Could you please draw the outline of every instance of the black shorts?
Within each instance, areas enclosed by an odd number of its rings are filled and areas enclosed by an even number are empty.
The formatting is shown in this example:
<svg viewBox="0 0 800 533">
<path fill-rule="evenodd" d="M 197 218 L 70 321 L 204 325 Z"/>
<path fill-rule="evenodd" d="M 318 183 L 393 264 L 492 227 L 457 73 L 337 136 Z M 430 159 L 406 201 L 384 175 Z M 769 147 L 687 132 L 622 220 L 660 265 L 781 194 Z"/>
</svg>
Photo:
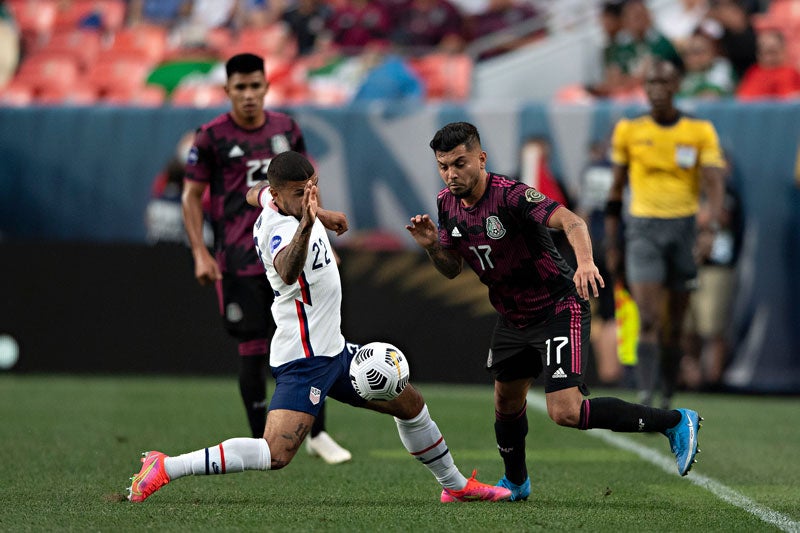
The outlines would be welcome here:
<svg viewBox="0 0 800 533">
<path fill-rule="evenodd" d="M 274 333 L 276 328 L 270 309 L 274 299 L 274 293 L 265 275 L 253 276 L 239 276 L 224 274 L 221 283 L 217 283 L 217 293 L 224 325 L 229 334 L 241 342 L 257 339 L 270 339 Z"/>
<path fill-rule="evenodd" d="M 565 297 L 557 303 L 550 316 L 544 322 L 519 329 L 507 323 L 503 318 L 499 318 L 495 327 L 486 368 L 496 381 L 504 382 L 526 378 L 537 378 L 544 371 L 546 376 L 545 393 L 553 392 L 577 386 L 584 396 L 590 394 L 583 380 L 589 351 L 591 319 L 589 302 L 574 294 Z"/>
</svg>

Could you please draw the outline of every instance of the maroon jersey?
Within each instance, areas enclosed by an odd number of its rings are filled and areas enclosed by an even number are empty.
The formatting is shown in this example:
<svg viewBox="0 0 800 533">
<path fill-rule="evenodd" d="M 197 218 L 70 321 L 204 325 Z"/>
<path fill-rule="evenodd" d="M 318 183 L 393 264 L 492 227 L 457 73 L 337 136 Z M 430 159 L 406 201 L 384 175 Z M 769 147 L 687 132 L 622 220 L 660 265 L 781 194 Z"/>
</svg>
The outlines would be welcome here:
<svg viewBox="0 0 800 533">
<path fill-rule="evenodd" d="M 210 216 L 214 229 L 216 259 L 222 272 L 243 276 L 264 275 L 264 269 L 257 255 L 253 240 L 253 226 L 261 210 L 246 203 L 246 192 L 257 182 L 266 179 L 267 169 L 272 158 L 280 153 L 291 150 L 307 155 L 303 135 L 297 123 L 289 116 L 278 112 L 266 111 L 266 121 L 263 126 L 250 130 L 238 126 L 229 113 L 222 114 L 199 128 L 187 162 L 186 179 L 210 184 Z"/>
<path fill-rule="evenodd" d="M 446 188 L 438 194 L 439 239 L 442 246 L 458 252 L 475 271 L 482 282 L 488 286 L 490 300 L 494 307 L 508 322 L 517 327 L 523 327 L 543 321 L 561 298 L 575 290 L 572 279 L 574 272 L 558 252 L 546 227 L 546 222 L 560 204 L 527 185 L 501 175 L 489 173 L 486 192 L 474 206 L 467 208 Z"/>
</svg>

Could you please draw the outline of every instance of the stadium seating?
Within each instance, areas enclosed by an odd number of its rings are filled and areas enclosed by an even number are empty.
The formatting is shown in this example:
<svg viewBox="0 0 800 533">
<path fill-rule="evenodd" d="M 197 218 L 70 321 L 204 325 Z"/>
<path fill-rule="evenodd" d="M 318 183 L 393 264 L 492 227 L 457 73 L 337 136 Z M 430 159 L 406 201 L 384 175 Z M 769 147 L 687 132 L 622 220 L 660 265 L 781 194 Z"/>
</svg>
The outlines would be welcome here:
<svg viewBox="0 0 800 533">
<path fill-rule="evenodd" d="M 65 30 L 70 30 L 93 25 L 92 17 L 99 17 L 99 24 L 101 28 L 109 32 L 115 32 L 122 28 L 125 20 L 127 6 L 125 0 L 70 0 L 66 2 L 59 2 L 53 29 L 58 31 Z"/>
<path fill-rule="evenodd" d="M 7 5 L 14 17 L 19 27 L 21 33 L 23 44 L 26 48 L 33 48 L 46 39 L 54 27 L 58 8 L 56 0 L 6 0 Z"/>
<path fill-rule="evenodd" d="M 95 61 L 101 49 L 101 36 L 99 32 L 92 30 L 82 30 L 78 29 L 55 32 L 49 36 L 48 40 L 32 53 L 37 56 L 46 55 L 56 56 L 58 55 L 72 57 L 77 61 L 81 71 L 86 71 L 91 63 Z"/>
<path fill-rule="evenodd" d="M 129 90 L 113 90 L 106 93 L 102 101 L 107 104 L 128 106 L 149 107 L 158 107 L 164 104 L 166 100 L 166 92 L 163 87 L 155 85 L 146 85 L 139 87 L 135 87 Z"/>
<path fill-rule="evenodd" d="M 213 84 L 194 84 L 190 85 L 181 85 L 175 88 L 172 94 L 170 101 L 174 106 L 203 108 L 221 106 L 227 104 L 227 95 L 222 86 Z"/>
<path fill-rule="evenodd" d="M 103 96 L 107 93 L 131 92 L 136 88 L 144 86 L 152 65 L 149 60 L 125 55 L 118 56 L 110 51 L 101 54 L 96 63 L 91 66 L 85 77 L 87 84 L 96 89 L 99 95 Z"/>
<path fill-rule="evenodd" d="M 433 53 L 409 60 L 409 65 L 422 80 L 426 91 L 426 100 L 466 100 L 470 94 L 473 63 L 470 57 L 465 54 Z"/>
<path fill-rule="evenodd" d="M 164 60 L 167 46 L 167 31 L 164 27 L 152 25 L 138 25 L 131 28 L 124 28 L 114 33 L 113 40 L 108 50 L 114 53 L 117 57 L 126 56 L 143 58 L 154 64 Z"/>
<path fill-rule="evenodd" d="M 31 105 L 34 100 L 34 94 L 32 88 L 27 85 L 11 82 L 1 89 L 0 90 L 0 106 L 17 107 L 25 107 Z"/>
<path fill-rule="evenodd" d="M 274 24 L 264 28 L 246 28 L 241 31 L 238 37 L 229 45 L 220 48 L 220 57 L 226 58 L 239 53 L 248 52 L 266 56 L 296 57 L 297 53 L 297 43 L 285 25 L 280 24 Z"/>
<path fill-rule="evenodd" d="M 36 95 L 36 103 L 46 105 L 95 105 L 98 101 L 98 96 L 95 89 L 80 82 L 71 87 L 61 90 L 45 89 Z"/>
<path fill-rule="evenodd" d="M 56 94 L 63 93 L 71 89 L 76 85 L 79 78 L 79 68 L 76 60 L 67 56 L 42 56 L 38 58 L 33 56 L 22 63 L 19 70 L 14 78 L 13 83 L 29 87 L 35 96 L 41 93 Z"/>
</svg>

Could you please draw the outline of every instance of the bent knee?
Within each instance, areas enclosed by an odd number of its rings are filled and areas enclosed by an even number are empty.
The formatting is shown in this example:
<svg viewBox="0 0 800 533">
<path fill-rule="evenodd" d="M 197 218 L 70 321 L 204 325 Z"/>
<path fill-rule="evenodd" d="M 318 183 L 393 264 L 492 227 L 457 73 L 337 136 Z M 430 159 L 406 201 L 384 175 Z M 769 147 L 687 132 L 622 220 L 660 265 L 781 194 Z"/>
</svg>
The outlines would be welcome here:
<svg viewBox="0 0 800 533">
<path fill-rule="evenodd" d="M 559 407 L 548 407 L 548 415 L 554 422 L 560 426 L 569 427 L 578 427 L 580 418 L 580 411 L 571 408 Z"/>
</svg>

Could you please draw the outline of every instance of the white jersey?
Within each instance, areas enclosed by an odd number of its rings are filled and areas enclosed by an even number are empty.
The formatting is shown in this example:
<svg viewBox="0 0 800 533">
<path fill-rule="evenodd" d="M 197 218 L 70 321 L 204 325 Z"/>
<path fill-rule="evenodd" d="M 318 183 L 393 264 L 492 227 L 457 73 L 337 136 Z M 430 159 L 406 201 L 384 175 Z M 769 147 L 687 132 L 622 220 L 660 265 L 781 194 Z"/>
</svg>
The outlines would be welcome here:
<svg viewBox="0 0 800 533">
<path fill-rule="evenodd" d="M 337 356 L 344 348 L 345 340 L 341 332 L 341 303 L 342 295 L 340 275 L 326 231 L 319 219 L 315 221 L 309 242 L 308 255 L 303 269 L 297 281 L 291 285 L 286 285 L 274 269 L 274 257 L 290 243 L 299 225 L 299 221 L 294 217 L 281 214 L 272 202 L 268 202 L 254 225 L 253 233 L 257 251 L 265 268 L 267 277 L 275 295 L 271 310 L 277 329 L 271 340 L 270 365 L 274 368 L 294 360 L 316 356 Z"/>
</svg>

